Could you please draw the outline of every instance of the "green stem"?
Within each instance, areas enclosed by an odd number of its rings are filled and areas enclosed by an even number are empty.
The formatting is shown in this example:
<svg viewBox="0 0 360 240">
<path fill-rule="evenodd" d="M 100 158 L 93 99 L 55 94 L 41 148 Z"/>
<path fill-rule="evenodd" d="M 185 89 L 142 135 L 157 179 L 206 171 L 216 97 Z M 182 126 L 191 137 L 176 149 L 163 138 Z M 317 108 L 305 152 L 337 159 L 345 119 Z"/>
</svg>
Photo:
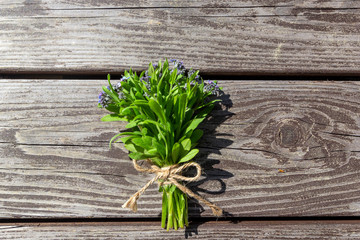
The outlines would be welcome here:
<svg viewBox="0 0 360 240">
<path fill-rule="evenodd" d="M 184 226 L 188 226 L 188 212 L 187 195 L 179 190 L 176 186 L 172 185 L 167 185 L 160 188 L 163 192 L 162 213 L 161 226 L 169 231 L 171 227 L 177 230 L 180 226 L 180 228 L 184 228 Z"/>
<path fill-rule="evenodd" d="M 185 202 L 185 209 L 184 214 L 185 226 L 186 226 L 190 225 L 188 223 L 188 199 L 186 195 L 184 196 Z"/>
<path fill-rule="evenodd" d="M 167 199 L 167 194 L 163 187 L 162 189 L 163 193 L 163 195 L 162 210 L 161 227 L 164 228 L 166 227 L 167 209 L 167 204 L 168 206 Z"/>
<path fill-rule="evenodd" d="M 177 208 L 179 222 L 179 226 L 180 228 L 184 228 L 184 215 L 185 207 L 183 199 L 184 198 L 184 194 L 178 189 L 176 189 L 177 191 L 177 199 L 178 203 Z"/>
<path fill-rule="evenodd" d="M 173 193 L 171 192 L 171 188 L 169 188 L 170 190 L 167 195 L 168 199 L 168 217 L 167 230 L 168 232 L 170 228 L 173 228 L 173 209 L 174 211 L 173 204 Z"/>
</svg>

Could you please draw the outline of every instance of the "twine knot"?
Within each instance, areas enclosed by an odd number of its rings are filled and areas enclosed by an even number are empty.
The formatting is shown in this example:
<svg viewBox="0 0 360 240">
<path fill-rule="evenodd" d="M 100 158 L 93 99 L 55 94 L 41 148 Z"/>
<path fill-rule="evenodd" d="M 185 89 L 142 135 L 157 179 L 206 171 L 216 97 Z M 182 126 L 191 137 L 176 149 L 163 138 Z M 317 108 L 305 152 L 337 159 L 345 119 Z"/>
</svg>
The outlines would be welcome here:
<svg viewBox="0 0 360 240">
<path fill-rule="evenodd" d="M 194 198 L 210 207 L 212 211 L 215 216 L 221 216 L 223 212 L 221 208 L 210 202 L 199 195 L 198 195 L 193 192 L 188 188 L 179 183 L 178 180 L 184 181 L 191 182 L 195 181 L 199 179 L 201 175 L 201 167 L 198 163 L 192 162 L 181 165 L 177 165 L 177 164 L 161 168 L 152 164 L 150 168 L 144 168 L 137 164 L 137 160 L 133 160 L 134 167 L 137 171 L 142 172 L 153 173 L 157 175 L 149 181 L 146 185 L 139 190 L 126 202 L 121 206 L 124 208 L 128 208 L 135 212 L 137 211 L 137 201 L 141 194 L 144 193 L 147 188 L 156 181 L 158 181 L 159 186 L 173 184 L 183 192 L 188 195 Z M 180 175 L 181 171 L 191 166 L 196 167 L 197 171 L 196 175 L 193 177 L 187 177 Z M 146 161 L 151 164 L 150 160 Z"/>
</svg>

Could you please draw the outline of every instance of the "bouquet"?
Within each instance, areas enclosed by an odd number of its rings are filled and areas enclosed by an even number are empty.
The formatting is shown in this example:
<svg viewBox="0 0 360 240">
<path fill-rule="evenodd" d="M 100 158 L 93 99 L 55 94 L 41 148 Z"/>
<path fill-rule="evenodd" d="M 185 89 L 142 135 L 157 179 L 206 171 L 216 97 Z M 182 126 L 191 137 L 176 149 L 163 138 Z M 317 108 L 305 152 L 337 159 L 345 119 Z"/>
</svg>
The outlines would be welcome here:
<svg viewBox="0 0 360 240">
<path fill-rule="evenodd" d="M 162 211 L 161 226 L 168 229 L 172 228 L 177 229 L 188 225 L 188 196 L 195 198 L 209 206 L 217 217 L 223 213 L 220 208 L 188 189 L 183 183 L 197 180 L 201 175 L 201 166 L 195 162 L 191 161 L 197 154 L 199 150 L 195 148 L 204 132 L 197 128 L 212 110 L 216 101 L 216 96 L 221 92 L 221 88 L 217 85 L 216 81 L 204 81 L 199 75 L 199 71 L 187 70 L 184 66 L 182 61 L 172 59 L 163 63 L 159 60 L 158 64 L 150 63 L 148 70 L 143 72 L 139 75 L 131 70 L 125 71 L 123 76 L 117 84 L 112 85 L 108 74 L 109 86 L 103 87 L 99 97 L 98 107 L 107 109 L 111 114 L 104 116 L 101 121 L 125 121 L 129 123 L 125 126 L 129 131 L 118 133 L 110 141 L 110 148 L 111 143 L 121 141 L 129 152 L 129 156 L 133 161 L 135 169 L 141 172 L 154 173 L 155 177 L 129 199 L 123 206 L 136 211 L 138 198 L 151 184 L 157 182 L 162 193 Z M 196 176 L 192 177 L 183 176 L 181 172 L 192 166 L 197 170 Z M 150 167 L 143 167 L 137 163 L 141 160 L 148 162 Z"/>
</svg>

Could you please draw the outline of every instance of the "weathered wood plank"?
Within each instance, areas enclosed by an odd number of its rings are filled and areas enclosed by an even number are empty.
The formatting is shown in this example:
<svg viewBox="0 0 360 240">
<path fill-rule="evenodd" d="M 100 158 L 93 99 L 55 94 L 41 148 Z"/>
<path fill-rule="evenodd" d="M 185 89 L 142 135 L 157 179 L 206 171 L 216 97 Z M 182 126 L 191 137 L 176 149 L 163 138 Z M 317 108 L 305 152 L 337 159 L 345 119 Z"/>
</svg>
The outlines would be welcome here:
<svg viewBox="0 0 360 240">
<path fill-rule="evenodd" d="M 360 160 L 360 82 L 270 81 L 219 81 L 229 96 L 223 96 L 224 103 L 232 108 L 220 107 L 213 112 L 213 116 L 203 127 L 207 132 L 199 146 L 201 150 L 198 159 L 204 169 L 203 179 L 196 183 L 190 184 L 191 188 L 217 204 L 232 216 L 273 216 L 358 215 L 360 211 Z M 106 112 L 96 107 L 98 91 L 106 81 L 84 80 L 11 80 L 1 79 L 0 87 L 0 218 L 67 217 L 157 217 L 160 212 L 161 197 L 156 186 L 151 186 L 139 200 L 139 212 L 133 213 L 121 208 L 124 201 L 137 189 L 145 184 L 152 176 L 138 173 L 134 170 L 121 144 L 116 144 L 110 151 L 107 144 L 110 137 L 124 127 L 123 123 L 104 123 L 99 120 Z M 192 205 L 191 216 L 211 216 L 211 212 L 196 205 Z"/>
<path fill-rule="evenodd" d="M 14 1 L 6 0 L 1 2 L 0 19 L 0 72 L 70 72 L 74 73 L 89 72 L 120 72 L 131 67 L 135 69 L 144 69 L 150 59 L 156 61 L 165 57 L 183 59 L 186 63 L 207 73 L 242 74 L 360 74 L 360 3 L 356 1 L 337 1 L 333 0 L 321 1 L 310 0 L 306 1 L 297 0 L 287 1 L 280 0 L 268 1 L 257 0 L 239 1 L 174 1 L 137 0 L 133 1 L 69 1 L 59 0 L 41 1 L 37 0 L 23 1 Z"/>
<path fill-rule="evenodd" d="M 260 222 L 245 222 L 238 223 L 218 222 L 192 223 L 188 229 L 168 232 L 161 229 L 158 223 L 148 222 L 144 222 L 128 223 L 124 222 L 104 223 L 74 223 L 46 224 L 42 223 L 34 224 L 4 224 L 0 225 L 0 232 L 3 240 L 16 239 L 118 239 L 181 239 L 185 238 L 194 239 L 274 239 L 350 239 L 356 239 L 360 238 L 359 221 L 308 221 L 302 222 L 298 221 Z"/>
</svg>

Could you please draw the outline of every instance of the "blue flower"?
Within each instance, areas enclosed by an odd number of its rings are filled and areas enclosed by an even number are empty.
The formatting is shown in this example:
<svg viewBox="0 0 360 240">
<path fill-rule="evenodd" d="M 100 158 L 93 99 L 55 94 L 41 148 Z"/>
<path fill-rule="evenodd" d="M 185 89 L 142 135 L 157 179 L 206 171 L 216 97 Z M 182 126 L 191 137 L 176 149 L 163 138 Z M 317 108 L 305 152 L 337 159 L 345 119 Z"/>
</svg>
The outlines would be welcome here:
<svg viewBox="0 0 360 240">
<path fill-rule="evenodd" d="M 100 104 L 103 108 L 109 107 L 108 106 L 111 102 L 112 104 L 112 100 L 108 94 L 103 91 L 101 93 L 100 91 L 99 98 L 98 104 L 99 102 Z"/>
<path fill-rule="evenodd" d="M 220 89 L 216 83 L 210 80 L 206 80 L 208 81 L 204 82 L 204 92 L 211 92 L 212 95 L 216 95 L 220 94 Z"/>
<path fill-rule="evenodd" d="M 113 85 L 113 89 L 117 92 L 120 92 L 121 90 L 121 82 L 119 82 L 115 85 Z"/>
<path fill-rule="evenodd" d="M 145 82 L 148 83 L 149 83 L 150 76 L 143 76 L 145 77 L 141 77 L 140 80 Z"/>
<path fill-rule="evenodd" d="M 99 98 L 98 102 L 103 108 L 107 108 L 109 105 L 109 104 L 114 103 L 113 99 L 106 93 L 107 92 L 101 91 L 98 97 Z M 121 82 L 125 80 L 123 80 L 114 85 L 112 85 L 112 87 L 117 94 L 118 92 L 119 99 L 125 99 L 125 97 L 123 93 L 120 91 L 122 90 L 121 86 Z M 107 86 L 107 88 L 110 92 L 111 91 L 111 87 L 109 86 Z"/>
<path fill-rule="evenodd" d="M 184 74 L 186 71 L 186 69 L 184 65 L 183 66 L 183 61 L 181 61 L 174 59 L 170 59 L 170 62 L 173 63 L 174 67 L 174 68 L 171 72 L 175 69 L 177 69 L 177 74 L 180 75 L 180 74 L 183 75 L 184 75 Z"/>
<path fill-rule="evenodd" d="M 196 71 L 192 69 L 191 68 L 188 72 L 188 78 L 190 78 Z M 201 82 L 200 75 L 196 75 L 194 80 L 196 80 L 194 81 L 200 84 Z"/>
<path fill-rule="evenodd" d="M 120 82 L 128 80 L 130 77 L 127 77 L 123 76 L 120 80 Z"/>
<path fill-rule="evenodd" d="M 119 99 L 125 99 L 125 97 L 123 93 L 121 92 L 118 93 Z"/>
<path fill-rule="evenodd" d="M 101 103 L 102 96 L 104 92 L 102 92 L 104 91 L 100 92 L 99 97 L 98 95 L 99 100 L 98 103 Z"/>
</svg>

